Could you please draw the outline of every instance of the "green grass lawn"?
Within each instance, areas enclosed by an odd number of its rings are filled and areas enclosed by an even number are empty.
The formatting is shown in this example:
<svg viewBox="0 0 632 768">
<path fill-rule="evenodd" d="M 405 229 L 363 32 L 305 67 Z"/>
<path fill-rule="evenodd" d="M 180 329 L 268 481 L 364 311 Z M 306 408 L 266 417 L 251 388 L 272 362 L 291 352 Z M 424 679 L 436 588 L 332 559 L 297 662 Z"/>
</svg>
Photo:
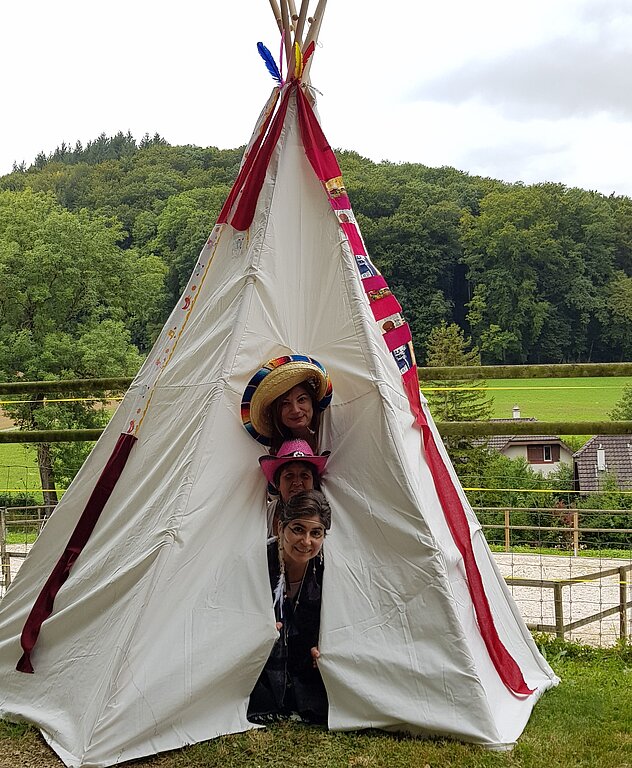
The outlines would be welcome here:
<svg viewBox="0 0 632 768">
<path fill-rule="evenodd" d="M 138 768 L 298 768 L 452 768 L 550 768 L 557 766 L 568 768 L 632 768 L 632 743 L 630 707 L 632 696 L 632 650 L 630 646 L 608 650 L 598 650 L 555 640 L 545 640 L 544 652 L 562 681 L 560 686 L 546 693 L 537 705 L 525 730 L 512 752 L 492 752 L 480 747 L 443 740 L 427 741 L 386 734 L 378 731 L 343 733 L 329 733 L 326 729 L 285 722 L 260 730 L 225 737 L 134 762 Z M 56 766 L 62 765 L 33 728 L 16 726 L 0 721 L 0 768 L 19 765 Z M 5 754 L 11 761 L 1 762 Z"/>
<path fill-rule="evenodd" d="M 492 418 L 511 418 L 514 405 L 519 405 L 522 418 L 532 417 L 544 421 L 572 421 L 609 420 L 608 414 L 621 397 L 624 386 L 632 384 L 632 377 L 613 377 L 609 378 L 525 379 L 510 379 L 487 380 L 485 389 L 493 399 Z M 428 389 L 421 385 L 422 393 Z"/>
<path fill-rule="evenodd" d="M 607 378 L 537 379 L 525 380 L 487 380 L 488 393 L 493 396 L 494 401 L 492 417 L 497 418 L 511 418 L 513 405 L 519 405 L 522 417 L 532 417 L 544 421 L 572 421 L 609 420 L 608 414 L 622 395 L 623 387 L 632 384 L 632 378 L 625 377 Z"/>
<path fill-rule="evenodd" d="M 24 492 L 31 494 L 41 501 L 41 486 L 36 458 L 36 451 L 33 445 L 15 444 L 0 444 L 0 496 L 10 491 L 19 493 Z"/>
</svg>

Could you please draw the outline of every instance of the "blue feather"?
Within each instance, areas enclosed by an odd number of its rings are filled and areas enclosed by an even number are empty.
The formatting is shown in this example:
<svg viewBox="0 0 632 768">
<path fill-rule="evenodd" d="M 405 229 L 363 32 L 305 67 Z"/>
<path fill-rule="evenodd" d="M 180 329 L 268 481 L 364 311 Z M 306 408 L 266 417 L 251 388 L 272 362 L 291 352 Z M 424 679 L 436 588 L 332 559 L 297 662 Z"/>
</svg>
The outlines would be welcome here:
<svg viewBox="0 0 632 768">
<path fill-rule="evenodd" d="M 258 42 L 257 47 L 260 55 L 264 61 L 267 69 L 275 81 L 280 85 L 282 84 L 282 77 L 278 67 L 271 53 L 262 42 Z"/>
</svg>

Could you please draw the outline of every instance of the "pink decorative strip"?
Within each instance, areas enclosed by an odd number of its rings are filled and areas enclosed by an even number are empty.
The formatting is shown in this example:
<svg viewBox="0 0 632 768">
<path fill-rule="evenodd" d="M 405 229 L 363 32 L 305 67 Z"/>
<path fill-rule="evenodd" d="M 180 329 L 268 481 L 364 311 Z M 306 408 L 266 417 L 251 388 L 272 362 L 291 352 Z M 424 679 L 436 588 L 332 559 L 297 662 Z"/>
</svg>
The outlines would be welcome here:
<svg viewBox="0 0 632 768">
<path fill-rule="evenodd" d="M 443 512 L 455 543 L 463 558 L 469 588 L 480 631 L 491 659 L 503 683 L 515 694 L 527 695 L 533 692 L 526 684 L 519 666 L 501 642 L 494 623 L 482 580 L 473 551 L 468 520 L 459 495 L 449 472 L 435 443 L 434 438 L 422 411 L 417 372 L 413 361 L 410 366 L 401 367 L 403 384 L 418 425 L 422 431 L 427 460 Z M 340 168 L 309 103 L 302 91 L 298 88 L 299 121 L 305 152 L 316 174 L 327 190 L 330 180 L 337 179 L 338 185 L 342 184 Z M 330 194 L 329 199 L 334 210 L 340 210 Z M 372 304 L 372 308 L 385 301 L 385 297 Z M 395 302 L 398 308 L 386 314 L 394 314 L 399 311 L 399 304 Z"/>
<path fill-rule="evenodd" d="M 351 205 L 348 196 L 345 194 L 335 198 L 330 198 L 330 202 L 331 206 L 335 211 L 344 210 L 350 209 Z"/>
<path fill-rule="evenodd" d="M 354 255 L 366 255 L 366 250 L 356 225 L 352 223 L 342 223 L 340 226 L 348 237 L 351 248 Z"/>
<path fill-rule="evenodd" d="M 370 305 L 375 320 L 378 321 L 388 316 L 401 312 L 401 306 L 395 297 L 391 294 L 371 302 Z"/>
<path fill-rule="evenodd" d="M 412 338 L 409 324 L 406 323 L 387 331 L 383 334 L 384 340 L 389 350 L 389 352 L 408 343 Z"/>
<path fill-rule="evenodd" d="M 366 293 L 388 287 L 387 283 L 382 275 L 378 275 L 362 279 L 362 284 L 364 289 Z"/>
</svg>

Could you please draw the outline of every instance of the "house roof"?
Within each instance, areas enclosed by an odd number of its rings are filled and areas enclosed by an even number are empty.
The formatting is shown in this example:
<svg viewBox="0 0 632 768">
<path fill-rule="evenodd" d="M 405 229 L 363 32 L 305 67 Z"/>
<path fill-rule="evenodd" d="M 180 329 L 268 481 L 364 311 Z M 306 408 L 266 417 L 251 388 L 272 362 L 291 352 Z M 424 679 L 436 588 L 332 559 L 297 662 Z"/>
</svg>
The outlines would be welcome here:
<svg viewBox="0 0 632 768">
<path fill-rule="evenodd" d="M 563 447 L 570 453 L 572 453 L 572 449 L 557 436 L 553 435 L 495 435 L 482 439 L 479 444 L 486 444 L 489 449 L 501 452 L 511 444 L 513 445 L 540 444 L 544 443 L 551 444 L 558 444 Z M 523 418 L 496 418 L 490 419 L 491 422 L 498 423 L 533 422 L 538 420 L 533 417 L 527 417 Z"/>
<path fill-rule="evenodd" d="M 578 451 L 574 455 L 575 475 L 578 491 L 596 491 L 602 487 L 603 481 L 608 473 L 616 477 L 618 487 L 622 489 L 632 489 L 632 434 L 625 435 L 598 435 L 593 437 Z M 603 448 L 605 461 L 605 470 L 598 470 L 597 465 L 597 452 L 599 448 Z"/>
</svg>

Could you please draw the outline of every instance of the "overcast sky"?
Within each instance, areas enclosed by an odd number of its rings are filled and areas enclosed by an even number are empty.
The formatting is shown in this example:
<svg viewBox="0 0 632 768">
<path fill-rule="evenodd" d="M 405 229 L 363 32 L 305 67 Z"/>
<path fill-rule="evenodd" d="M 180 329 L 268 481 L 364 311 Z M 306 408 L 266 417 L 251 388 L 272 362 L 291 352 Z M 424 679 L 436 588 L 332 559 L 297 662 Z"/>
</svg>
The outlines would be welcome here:
<svg viewBox="0 0 632 768">
<path fill-rule="evenodd" d="M 434 166 L 448 165 L 474 174 L 527 183 L 553 181 L 609 193 L 632 195 L 632 0 L 390 0 L 329 0 L 311 73 L 312 82 L 321 92 L 319 108 L 325 132 L 334 147 L 352 149 L 374 160 L 409 161 Z M 86 142 L 104 132 L 130 131 L 137 138 L 158 132 L 171 143 L 230 148 L 246 143 L 257 116 L 273 84 L 257 54 L 256 43 L 261 40 L 278 56 L 279 37 L 267 0 L 107 0 L 14 0 L 0 3 L 0 63 L 3 76 L 0 133 L 0 174 L 10 172 L 13 161 L 31 163 L 38 151 L 51 152 L 62 142 Z"/>
</svg>

